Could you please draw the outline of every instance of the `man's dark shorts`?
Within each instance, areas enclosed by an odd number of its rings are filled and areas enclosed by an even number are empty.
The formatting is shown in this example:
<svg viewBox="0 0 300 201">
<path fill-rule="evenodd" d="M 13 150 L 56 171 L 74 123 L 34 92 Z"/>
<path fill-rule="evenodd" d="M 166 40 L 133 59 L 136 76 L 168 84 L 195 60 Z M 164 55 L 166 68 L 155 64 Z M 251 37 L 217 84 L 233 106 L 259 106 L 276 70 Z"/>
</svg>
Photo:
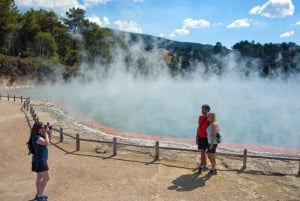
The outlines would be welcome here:
<svg viewBox="0 0 300 201">
<path fill-rule="evenodd" d="M 198 150 L 205 150 L 203 151 L 207 150 L 208 146 L 208 142 L 207 138 L 199 137 L 198 138 Z"/>
<path fill-rule="evenodd" d="M 211 149 L 209 149 L 210 143 L 208 146 L 207 153 L 216 153 L 216 151 L 218 144 L 213 144 L 213 148 Z"/>
<path fill-rule="evenodd" d="M 32 171 L 35 172 L 39 172 L 48 171 L 49 169 L 47 162 L 46 160 L 45 162 L 33 163 L 32 164 Z"/>
</svg>

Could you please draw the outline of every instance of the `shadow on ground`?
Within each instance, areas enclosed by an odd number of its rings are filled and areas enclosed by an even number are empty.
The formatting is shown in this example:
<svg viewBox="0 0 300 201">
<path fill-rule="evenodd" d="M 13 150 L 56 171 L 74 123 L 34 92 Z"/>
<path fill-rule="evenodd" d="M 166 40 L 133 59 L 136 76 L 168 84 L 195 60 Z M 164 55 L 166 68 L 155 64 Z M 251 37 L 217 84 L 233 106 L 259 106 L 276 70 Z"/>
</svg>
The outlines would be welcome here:
<svg viewBox="0 0 300 201">
<path fill-rule="evenodd" d="M 205 182 L 211 177 L 207 174 L 205 176 L 199 177 L 199 175 L 198 173 L 194 173 L 192 174 L 186 174 L 181 176 L 177 178 L 172 181 L 173 185 L 168 187 L 169 190 L 175 190 L 179 192 L 190 191 L 191 191 L 199 187 L 203 187 L 205 186 Z"/>
</svg>

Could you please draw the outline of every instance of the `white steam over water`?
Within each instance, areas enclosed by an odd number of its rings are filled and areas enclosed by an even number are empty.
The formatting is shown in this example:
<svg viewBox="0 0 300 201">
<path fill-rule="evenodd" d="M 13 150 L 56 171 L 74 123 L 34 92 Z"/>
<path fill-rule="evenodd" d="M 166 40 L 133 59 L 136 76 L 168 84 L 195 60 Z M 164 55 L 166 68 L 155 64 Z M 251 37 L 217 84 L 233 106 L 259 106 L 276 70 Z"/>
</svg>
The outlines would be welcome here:
<svg viewBox="0 0 300 201">
<path fill-rule="evenodd" d="M 242 77 L 239 73 L 234 71 L 237 65 L 234 61 L 228 62 L 228 71 L 222 77 L 212 76 L 204 78 L 200 71 L 188 79 L 170 78 L 159 66 L 160 72 L 155 71 L 155 61 L 161 60 L 157 54 L 148 60 L 154 74 L 159 74 L 154 79 L 138 77 L 135 73 L 126 71 L 122 62 L 123 58 L 116 58 L 108 75 L 101 73 L 99 65 L 94 71 L 86 71 L 85 75 L 90 73 L 89 77 L 91 81 L 84 84 L 76 79 L 68 84 L 56 84 L 38 88 L 34 88 L 24 92 L 34 98 L 46 98 L 62 102 L 70 110 L 79 115 L 89 117 L 111 127 L 125 131 L 144 133 L 153 135 L 166 136 L 177 138 L 194 138 L 197 127 L 197 122 L 201 109 L 201 104 L 209 104 L 216 115 L 225 141 L 229 142 L 265 145 L 295 148 L 300 148 L 300 107 L 299 94 L 300 83 L 298 79 L 291 79 L 287 81 L 263 79 L 252 76 L 248 78 Z"/>
</svg>

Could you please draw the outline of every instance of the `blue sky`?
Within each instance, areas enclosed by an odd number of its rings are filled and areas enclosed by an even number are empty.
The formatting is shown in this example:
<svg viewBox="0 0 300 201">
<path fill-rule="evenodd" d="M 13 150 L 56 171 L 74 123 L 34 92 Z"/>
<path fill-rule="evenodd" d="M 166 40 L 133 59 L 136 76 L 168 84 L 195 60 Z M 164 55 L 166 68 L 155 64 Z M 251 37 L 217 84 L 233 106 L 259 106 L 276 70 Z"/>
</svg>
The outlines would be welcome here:
<svg viewBox="0 0 300 201">
<path fill-rule="evenodd" d="M 270 43 L 294 42 L 300 45 L 300 0 L 14 0 L 20 11 L 25 11 L 30 8 L 52 10 L 62 16 L 70 7 L 79 7 L 86 11 L 85 15 L 87 19 L 100 25 L 100 26 L 132 32 L 140 33 L 163 37 L 173 40 L 187 42 L 193 42 L 213 45 L 217 42 L 221 42 L 225 46 L 229 48 L 236 43 L 243 40 L 254 41 L 261 44 Z"/>
</svg>

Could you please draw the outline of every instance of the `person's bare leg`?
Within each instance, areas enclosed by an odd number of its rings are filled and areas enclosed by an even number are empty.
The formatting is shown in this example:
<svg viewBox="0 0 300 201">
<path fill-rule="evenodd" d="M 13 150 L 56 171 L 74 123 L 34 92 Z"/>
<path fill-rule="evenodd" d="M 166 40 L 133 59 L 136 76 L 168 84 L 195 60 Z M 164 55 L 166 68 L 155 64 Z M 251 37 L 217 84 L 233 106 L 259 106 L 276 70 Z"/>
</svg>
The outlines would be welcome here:
<svg viewBox="0 0 300 201">
<path fill-rule="evenodd" d="M 37 182 L 37 193 L 40 195 L 42 195 L 44 192 L 46 185 L 49 180 L 49 175 L 48 171 L 46 171 L 38 173 Z"/>
<path fill-rule="evenodd" d="M 216 162 L 215 158 L 215 154 L 214 153 L 210 153 L 209 155 L 209 159 L 211 163 L 212 166 L 212 170 L 215 170 Z"/>
<path fill-rule="evenodd" d="M 209 174 L 214 175 L 218 174 L 217 173 L 216 169 L 215 168 L 216 164 L 215 153 L 208 153 L 208 157 L 212 167 L 211 168 L 210 172 L 209 173 Z"/>
<path fill-rule="evenodd" d="M 37 194 L 38 194 L 40 190 L 39 191 L 40 185 L 40 181 L 41 183 L 42 178 L 40 174 L 41 173 L 37 173 L 36 184 L 36 188 Z"/>
<path fill-rule="evenodd" d="M 206 167 L 207 166 L 207 162 L 205 150 L 201 150 L 201 155 L 200 162 L 201 160 L 200 166 L 204 167 L 205 166 Z"/>
</svg>

